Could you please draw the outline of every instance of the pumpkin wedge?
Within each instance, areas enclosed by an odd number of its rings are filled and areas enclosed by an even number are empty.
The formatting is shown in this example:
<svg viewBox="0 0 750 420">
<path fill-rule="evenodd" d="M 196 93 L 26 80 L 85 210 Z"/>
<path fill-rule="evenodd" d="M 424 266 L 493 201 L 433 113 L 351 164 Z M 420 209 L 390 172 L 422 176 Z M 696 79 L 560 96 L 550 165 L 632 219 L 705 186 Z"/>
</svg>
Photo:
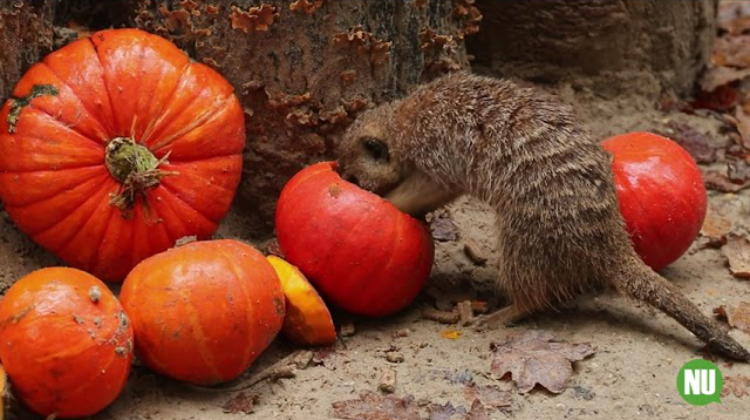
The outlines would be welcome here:
<svg viewBox="0 0 750 420">
<path fill-rule="evenodd" d="M 286 297 L 286 308 L 287 312 L 282 331 L 288 339 L 297 344 L 311 346 L 320 346 L 332 344 L 336 339 L 335 327 L 328 309 L 323 300 L 306 278 L 295 266 L 276 256 L 268 256 L 267 259 L 274 268 L 279 278 Z"/>
</svg>

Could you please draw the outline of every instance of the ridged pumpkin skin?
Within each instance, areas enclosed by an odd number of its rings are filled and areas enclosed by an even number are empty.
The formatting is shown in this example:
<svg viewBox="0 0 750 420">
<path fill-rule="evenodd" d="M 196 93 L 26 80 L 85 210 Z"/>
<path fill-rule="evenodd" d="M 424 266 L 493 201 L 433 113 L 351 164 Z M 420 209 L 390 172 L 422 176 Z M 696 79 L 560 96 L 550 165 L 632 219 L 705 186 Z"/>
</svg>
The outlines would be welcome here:
<svg viewBox="0 0 750 420">
<path fill-rule="evenodd" d="M 133 331 L 120 304 L 104 283 L 87 273 L 71 268 L 56 267 L 38 270 L 17 281 L 0 301 L 0 358 L 13 386 L 14 395 L 40 415 L 45 416 L 56 413 L 58 418 L 76 418 L 92 415 L 110 404 L 121 392 L 129 375 L 132 359 Z"/>
<path fill-rule="evenodd" d="M 325 297 L 335 304 L 350 312 L 368 316 L 382 316 L 394 313 L 408 305 L 418 294 L 428 279 L 434 259 L 434 246 L 429 232 L 424 224 L 400 211 L 389 202 L 342 179 L 336 171 L 336 163 L 324 162 L 307 167 L 294 176 L 282 190 L 277 206 L 275 219 L 278 242 L 286 260 L 299 268 Z"/>
<path fill-rule="evenodd" d="M 76 41 L 50 54 L 27 71 L 0 112 L 0 196 L 10 217 L 35 241 L 71 265 L 89 272 L 106 281 L 121 281 L 136 264 L 145 258 L 173 246 L 176 240 L 185 236 L 210 237 L 229 208 L 240 178 L 245 137 L 243 112 L 229 83 L 209 67 L 192 61 L 178 48 L 163 38 L 135 29 L 97 31 L 91 38 Z M 113 197 L 122 192 L 122 182 L 113 176 L 105 163 L 106 147 L 114 138 L 131 138 L 151 151 L 157 159 L 166 159 L 157 168 L 165 174 L 155 186 L 138 195 L 132 207 L 124 211 L 113 204 Z M 57 93 L 38 96 L 22 109 L 14 125 L 9 122 L 10 113 L 18 98 L 25 98 L 35 86 L 52 86 Z"/>
<path fill-rule="evenodd" d="M 135 346 L 138 357 L 153 370 L 176 379 L 198 384 L 209 385 L 231 380 L 242 374 L 272 341 L 281 329 L 285 314 L 285 298 L 278 278 L 273 268 L 261 253 L 249 245 L 233 240 L 215 240 L 193 243 L 171 249 L 144 260 L 128 275 L 121 289 L 120 300 L 131 320 L 135 333 Z"/>
<path fill-rule="evenodd" d="M 660 270 L 676 260 L 687 251 L 701 229 L 707 211 L 707 195 L 700 170 L 689 153 L 676 143 L 664 137 L 645 132 L 634 132 L 613 137 L 602 142 L 603 147 L 613 154 L 613 168 L 620 209 L 636 251 L 644 262 L 655 270 Z"/>
</svg>

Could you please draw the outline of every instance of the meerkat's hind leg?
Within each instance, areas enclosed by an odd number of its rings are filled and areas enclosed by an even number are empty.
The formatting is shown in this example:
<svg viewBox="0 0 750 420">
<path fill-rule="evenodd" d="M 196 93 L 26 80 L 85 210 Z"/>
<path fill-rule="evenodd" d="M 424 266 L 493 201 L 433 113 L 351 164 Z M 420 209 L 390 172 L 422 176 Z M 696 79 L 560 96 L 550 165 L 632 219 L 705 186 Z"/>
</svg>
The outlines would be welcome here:
<svg viewBox="0 0 750 420">
<path fill-rule="evenodd" d="M 514 304 L 509 305 L 509 306 L 499 309 L 494 312 L 477 317 L 474 323 L 474 329 L 478 331 L 494 330 L 511 325 L 521 320 L 534 312 L 528 309 L 523 309 L 519 306 Z"/>
</svg>

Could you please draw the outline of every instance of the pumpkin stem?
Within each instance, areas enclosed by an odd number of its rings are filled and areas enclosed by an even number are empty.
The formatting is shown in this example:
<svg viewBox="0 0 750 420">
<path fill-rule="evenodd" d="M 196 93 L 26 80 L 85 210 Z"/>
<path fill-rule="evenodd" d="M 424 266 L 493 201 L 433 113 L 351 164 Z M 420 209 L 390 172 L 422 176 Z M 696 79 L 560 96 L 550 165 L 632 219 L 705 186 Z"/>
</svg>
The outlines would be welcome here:
<svg viewBox="0 0 750 420">
<path fill-rule="evenodd" d="M 123 216 L 128 218 L 138 196 L 145 197 L 146 191 L 159 185 L 161 180 L 165 176 L 175 175 L 177 172 L 160 170 L 159 166 L 168 162 L 169 153 L 158 160 L 147 147 L 136 143 L 134 139 L 125 137 L 118 137 L 111 140 L 107 146 L 105 153 L 105 163 L 111 175 L 121 183 L 121 190 L 116 194 L 112 194 L 110 204 L 122 210 Z"/>
</svg>

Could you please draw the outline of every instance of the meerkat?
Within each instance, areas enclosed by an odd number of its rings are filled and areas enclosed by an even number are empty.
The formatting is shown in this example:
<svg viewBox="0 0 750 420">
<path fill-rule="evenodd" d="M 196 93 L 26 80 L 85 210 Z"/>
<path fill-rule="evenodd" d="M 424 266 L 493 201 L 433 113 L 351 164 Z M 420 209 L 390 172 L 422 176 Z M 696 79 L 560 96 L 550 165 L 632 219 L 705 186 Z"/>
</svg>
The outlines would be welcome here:
<svg viewBox="0 0 750 420">
<path fill-rule="evenodd" d="M 511 82 L 464 73 L 454 73 L 422 86 L 405 98 L 381 105 L 362 114 L 349 128 L 339 144 L 338 161 L 342 177 L 389 200 L 402 211 L 417 216 L 435 210 L 463 194 L 469 194 L 489 204 L 495 211 L 498 231 L 499 269 L 496 289 L 509 295 L 512 304 L 484 318 L 484 324 L 493 327 L 517 322 L 528 315 L 563 302 L 583 292 L 612 287 L 622 294 L 644 302 L 666 313 L 718 352 L 738 360 L 750 360 L 750 353 L 727 334 L 717 322 L 704 315 L 669 282 L 644 264 L 635 252 L 620 212 L 611 165 L 612 158 L 575 117 L 573 109 L 552 96 Z"/>
</svg>

